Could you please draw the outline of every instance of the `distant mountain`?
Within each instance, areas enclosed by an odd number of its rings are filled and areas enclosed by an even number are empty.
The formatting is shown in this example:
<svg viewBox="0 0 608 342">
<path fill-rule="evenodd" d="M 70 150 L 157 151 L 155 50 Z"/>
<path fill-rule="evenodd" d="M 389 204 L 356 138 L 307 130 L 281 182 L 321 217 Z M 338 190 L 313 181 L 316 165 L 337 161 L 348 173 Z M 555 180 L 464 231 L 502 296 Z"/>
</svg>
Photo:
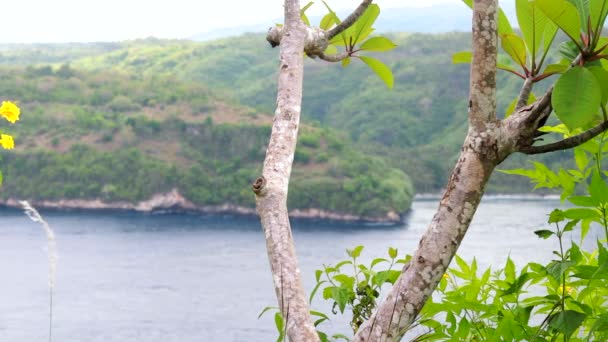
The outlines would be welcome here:
<svg viewBox="0 0 608 342">
<path fill-rule="evenodd" d="M 418 7 L 413 7 L 391 8 L 383 9 L 380 18 L 375 25 L 377 32 L 414 32 L 423 33 L 464 32 L 470 31 L 471 27 L 471 10 L 463 3 L 456 1 L 452 4 L 437 5 Z M 190 39 L 200 41 L 205 41 L 219 38 L 239 35 L 244 33 L 257 32 L 264 32 L 275 23 L 281 22 L 280 18 L 252 25 L 227 27 L 193 35 Z M 503 1 L 504 5 L 504 9 L 508 17 L 515 18 L 513 7 L 510 1 Z M 312 24 L 319 24 L 321 17 L 310 17 Z M 342 18 L 348 15 L 345 11 L 337 14 Z M 512 24 L 517 27 L 516 20 L 512 19 Z"/>
</svg>

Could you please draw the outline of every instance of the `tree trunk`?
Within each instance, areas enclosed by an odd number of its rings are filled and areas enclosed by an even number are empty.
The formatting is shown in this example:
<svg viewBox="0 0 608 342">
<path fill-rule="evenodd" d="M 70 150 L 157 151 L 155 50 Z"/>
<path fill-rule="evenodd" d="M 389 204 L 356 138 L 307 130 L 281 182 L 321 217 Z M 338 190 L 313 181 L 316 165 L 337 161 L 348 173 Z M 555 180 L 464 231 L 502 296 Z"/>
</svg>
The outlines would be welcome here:
<svg viewBox="0 0 608 342">
<path fill-rule="evenodd" d="M 265 158 L 262 177 L 258 178 L 253 186 L 256 197 L 257 211 L 260 217 L 266 240 L 267 250 L 279 307 L 285 323 L 287 335 L 292 342 L 307 342 L 319 340 L 310 316 L 308 302 L 302 284 L 288 215 L 287 200 L 289 181 L 296 145 L 301 109 L 303 74 L 303 57 L 306 29 L 300 18 L 300 6 L 298 0 L 285 0 L 285 24 L 280 46 L 280 58 L 277 103 L 270 140 Z"/>
</svg>

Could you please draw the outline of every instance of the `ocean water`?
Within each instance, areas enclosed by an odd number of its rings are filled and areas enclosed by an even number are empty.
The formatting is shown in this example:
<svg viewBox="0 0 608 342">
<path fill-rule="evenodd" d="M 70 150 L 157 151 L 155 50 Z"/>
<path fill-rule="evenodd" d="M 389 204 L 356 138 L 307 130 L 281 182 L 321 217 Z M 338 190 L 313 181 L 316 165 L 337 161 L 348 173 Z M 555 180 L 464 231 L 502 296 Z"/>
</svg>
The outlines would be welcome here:
<svg viewBox="0 0 608 342">
<path fill-rule="evenodd" d="M 176 215 L 151 215 L 126 212 L 75 212 L 41 211 L 54 230 L 59 255 L 54 298 L 53 340 L 59 342 L 124 342 L 137 341 L 156 342 L 233 341 L 264 342 L 277 340 L 272 314 L 257 318 L 263 307 L 276 305 L 263 235 L 257 219 L 227 216 Z M 48 265 L 45 234 L 40 227 L 17 210 L 1 209 L 0 217 L 0 341 L 46 341 L 48 337 Z M 405 224 L 391 227 L 304 221 L 295 221 L 292 226 L 305 286 L 309 291 L 314 285 L 314 270 L 345 258 L 345 249 L 365 244 L 362 258 L 367 260 L 386 255 L 387 247 L 399 247 L 400 254 L 411 253 L 436 210 L 437 200 L 415 201 Z M 561 203 L 553 200 L 486 199 L 481 205 L 459 252 L 466 260 L 476 257 L 480 265 L 499 267 L 508 255 L 519 265 L 532 260 L 543 261 L 551 259 L 555 241 L 535 238 L 533 231 L 544 227 L 549 212 Z M 348 333 L 347 318 L 338 316 L 322 327 L 324 331 Z M 318 297 L 313 303 L 313 308 L 329 313 L 331 308 Z"/>
</svg>

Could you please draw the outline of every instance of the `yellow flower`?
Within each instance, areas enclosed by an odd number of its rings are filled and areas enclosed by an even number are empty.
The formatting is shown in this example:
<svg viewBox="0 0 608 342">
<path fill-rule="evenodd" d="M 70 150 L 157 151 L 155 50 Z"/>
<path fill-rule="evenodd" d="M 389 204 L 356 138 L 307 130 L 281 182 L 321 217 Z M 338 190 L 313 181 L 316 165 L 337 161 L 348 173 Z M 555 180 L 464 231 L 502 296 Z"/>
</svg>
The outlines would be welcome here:
<svg viewBox="0 0 608 342">
<path fill-rule="evenodd" d="M 19 120 L 20 113 L 20 109 L 13 103 L 9 101 L 3 101 L 1 106 L 0 109 L 0 115 L 1 115 L 7 120 L 12 123 L 14 123 L 18 120 Z"/>
<path fill-rule="evenodd" d="M 14 148 L 14 141 L 12 136 L 4 134 L 0 134 L 0 143 L 4 149 L 9 149 L 9 150 Z"/>
</svg>

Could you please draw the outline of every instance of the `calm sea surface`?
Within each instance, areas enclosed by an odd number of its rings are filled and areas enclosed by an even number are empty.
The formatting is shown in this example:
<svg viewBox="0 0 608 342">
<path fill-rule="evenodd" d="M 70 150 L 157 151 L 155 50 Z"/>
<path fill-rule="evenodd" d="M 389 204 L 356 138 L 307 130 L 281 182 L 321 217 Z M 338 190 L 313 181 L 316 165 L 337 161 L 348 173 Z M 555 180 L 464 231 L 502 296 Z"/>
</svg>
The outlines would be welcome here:
<svg viewBox="0 0 608 342">
<path fill-rule="evenodd" d="M 121 342 L 138 341 L 152 342 L 229 341 L 266 342 L 276 340 L 272 315 L 256 318 L 265 306 L 276 305 L 261 228 L 255 219 L 185 215 L 148 215 L 129 213 L 93 213 L 42 211 L 55 231 L 59 256 L 54 304 L 54 342 Z M 31 342 L 48 340 L 48 267 L 45 235 L 41 228 L 17 210 L 0 210 L 0 341 Z M 537 239 L 531 232 L 545 226 L 547 214 L 560 203 L 552 200 L 508 200 L 490 199 L 483 202 L 459 252 L 468 260 L 475 255 L 481 264 L 499 266 L 509 254 L 519 265 L 532 260 L 550 260 L 554 242 Z M 388 246 L 398 247 L 401 253 L 411 253 L 437 207 L 437 201 L 416 201 L 406 225 L 389 227 L 306 222 L 294 222 L 294 235 L 305 285 L 310 291 L 314 281 L 314 270 L 324 264 L 331 264 L 345 257 L 344 249 L 365 244 L 364 259 L 386 255 Z M 324 327 L 327 332 L 349 332 L 344 318 L 338 317 Z M 318 299 L 312 305 L 317 309 L 330 312 Z"/>
</svg>

